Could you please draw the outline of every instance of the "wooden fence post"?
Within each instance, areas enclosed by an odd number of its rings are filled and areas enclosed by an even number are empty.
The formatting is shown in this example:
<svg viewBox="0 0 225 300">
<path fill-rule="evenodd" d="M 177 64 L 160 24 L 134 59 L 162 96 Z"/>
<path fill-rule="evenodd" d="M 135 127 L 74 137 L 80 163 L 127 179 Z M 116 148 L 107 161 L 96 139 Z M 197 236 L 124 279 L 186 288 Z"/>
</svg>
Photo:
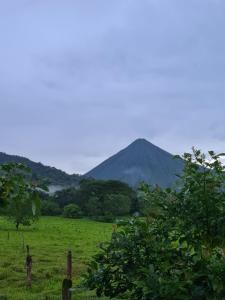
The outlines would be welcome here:
<svg viewBox="0 0 225 300">
<path fill-rule="evenodd" d="M 26 246 L 27 250 L 26 262 L 27 278 L 27 284 L 30 288 L 32 284 L 32 256 L 30 254 L 30 250 L 28 245 Z"/>
<path fill-rule="evenodd" d="M 72 252 L 70 251 L 68 251 L 67 258 L 67 278 L 64 279 L 62 285 L 62 300 L 71 300 L 71 295 L 70 290 L 72 287 Z"/>
<path fill-rule="evenodd" d="M 70 251 L 68 251 L 67 260 L 67 278 L 71 280 L 72 280 L 72 252 Z"/>
</svg>

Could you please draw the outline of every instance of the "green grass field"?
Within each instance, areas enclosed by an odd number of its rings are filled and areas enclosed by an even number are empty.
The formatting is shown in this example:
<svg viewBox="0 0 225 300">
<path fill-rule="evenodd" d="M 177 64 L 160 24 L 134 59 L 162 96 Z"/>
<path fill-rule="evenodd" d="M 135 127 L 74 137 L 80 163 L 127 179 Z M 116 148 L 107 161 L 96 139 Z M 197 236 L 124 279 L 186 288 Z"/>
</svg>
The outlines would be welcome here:
<svg viewBox="0 0 225 300">
<path fill-rule="evenodd" d="M 81 276 L 85 271 L 85 265 L 93 254 L 98 251 L 98 244 L 103 241 L 109 239 L 112 232 L 112 225 L 83 219 L 79 220 L 73 220 L 56 217 L 43 217 L 35 224 L 30 227 L 23 227 L 17 232 L 14 225 L 10 223 L 5 219 L 0 217 L 0 300 L 5 296 L 7 300 L 31 300 L 54 299 L 60 299 L 62 279 L 65 277 L 67 251 L 71 249 L 73 256 L 73 281 L 75 286 L 79 281 Z M 33 260 L 33 283 L 31 289 L 26 287 L 26 276 L 25 263 L 26 253 L 25 249 L 26 245 L 30 245 L 31 253 Z M 74 295 L 74 299 L 95 299 L 91 293 L 84 292 L 79 295 Z"/>
</svg>

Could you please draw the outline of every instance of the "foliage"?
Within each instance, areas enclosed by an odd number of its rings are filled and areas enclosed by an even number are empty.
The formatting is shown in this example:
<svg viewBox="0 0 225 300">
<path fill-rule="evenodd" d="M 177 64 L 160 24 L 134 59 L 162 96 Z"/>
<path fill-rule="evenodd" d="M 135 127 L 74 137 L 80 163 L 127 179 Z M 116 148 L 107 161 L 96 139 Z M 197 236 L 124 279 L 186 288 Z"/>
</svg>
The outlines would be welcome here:
<svg viewBox="0 0 225 300">
<path fill-rule="evenodd" d="M 130 201 L 136 196 L 134 191 L 125 183 L 119 181 L 111 180 L 106 181 L 100 180 L 95 180 L 88 179 L 81 181 L 80 188 L 78 191 L 77 195 L 77 199 L 78 203 L 77 204 L 81 206 L 87 214 L 91 214 L 94 215 L 91 210 L 89 210 L 86 204 L 88 202 L 89 198 L 91 198 L 95 197 L 95 201 L 98 201 L 98 204 L 99 208 L 103 211 L 103 215 L 106 210 L 104 207 L 104 203 L 107 202 L 107 197 L 109 197 L 109 195 L 120 195 L 124 196 L 129 197 Z M 102 214 L 101 210 L 99 213 Z"/>
<path fill-rule="evenodd" d="M 3 153 L 0 152 L 0 164 L 7 163 L 16 163 L 25 165 L 29 167 L 32 172 L 31 173 L 32 179 L 40 181 L 46 180 L 46 183 L 50 184 L 66 186 L 73 185 L 78 185 L 81 178 L 81 176 L 76 174 L 70 175 L 60 170 L 53 167 L 43 165 L 42 163 L 37 163 L 30 160 L 26 158 L 14 155 L 10 155 Z"/>
<path fill-rule="evenodd" d="M 180 192 L 177 195 L 177 200 L 174 206 L 176 209 L 173 213 L 181 217 L 183 230 L 189 229 L 191 223 L 193 227 L 202 237 L 212 241 L 218 238 L 223 238 L 225 234 L 225 166 L 223 166 L 220 157 L 225 154 L 216 154 L 212 151 L 208 151 L 209 155 L 208 157 L 199 150 L 193 149 L 193 155 L 185 153 L 183 157 L 186 163 L 185 164 L 184 172 L 181 178 L 183 185 Z"/>
<path fill-rule="evenodd" d="M 104 201 L 104 214 L 106 215 L 121 216 L 125 216 L 129 214 L 131 206 L 131 200 L 128 196 L 121 194 L 109 194 L 105 196 Z"/>
<path fill-rule="evenodd" d="M 158 186 L 154 186 L 156 187 L 149 186 L 144 183 L 143 183 L 139 186 L 138 193 L 138 205 L 140 213 L 142 213 L 143 216 L 147 216 L 149 218 L 155 218 L 163 215 L 164 212 L 167 207 L 169 195 L 171 195 L 169 189 L 165 190 L 162 189 Z"/>
<path fill-rule="evenodd" d="M 59 191 L 55 193 L 54 197 L 54 201 L 58 203 L 62 207 L 71 203 L 73 203 L 79 206 L 83 214 L 87 216 L 94 217 L 100 216 L 101 217 L 112 219 L 112 217 L 129 214 L 132 209 L 136 200 L 136 194 L 127 184 L 117 181 L 109 180 L 109 181 L 86 179 L 81 181 L 79 188 L 71 188 Z"/>
<path fill-rule="evenodd" d="M 50 200 L 50 201 L 43 200 L 42 202 L 41 200 L 41 214 L 45 216 L 56 216 L 61 214 L 61 208 L 60 210 L 59 205 L 55 202 Z"/>
<path fill-rule="evenodd" d="M 99 197 L 93 195 L 88 198 L 85 204 L 84 210 L 88 216 L 102 216 L 103 214 L 103 207 L 101 201 Z"/>
<path fill-rule="evenodd" d="M 134 300 L 155 299 L 181 300 L 186 299 L 201 300 L 209 299 L 220 300 L 225 298 L 225 256 L 222 242 L 225 236 L 225 226 L 224 222 L 225 208 L 224 181 L 225 183 L 224 168 L 220 161 L 220 156 L 211 151 L 208 158 L 199 151 L 193 148 L 193 154 L 185 153 L 183 157 L 185 168 L 181 180 L 182 185 L 179 190 L 173 191 L 169 190 L 163 191 L 158 188 L 149 188 L 144 185 L 139 192 L 139 200 L 140 206 L 147 215 L 145 219 L 133 219 L 124 223 L 113 234 L 110 242 L 102 244 L 100 253 L 96 255 L 90 264 L 85 280 L 86 285 L 91 289 L 96 290 L 97 295 L 105 295 L 113 298 L 119 296 Z"/>
<path fill-rule="evenodd" d="M 133 219 L 122 229 L 114 233 L 110 242 L 101 246 L 102 252 L 96 255 L 95 260 L 90 263 L 89 273 L 86 278 L 86 284 L 92 289 L 96 289 L 99 296 L 103 294 L 110 297 L 122 296 L 126 296 L 126 299 L 180 299 L 207 299 L 213 299 L 216 295 L 217 299 L 222 299 L 225 295 L 225 289 L 224 285 L 225 275 L 224 251 L 220 248 L 212 249 L 208 255 L 204 254 L 205 246 L 193 241 L 191 242 L 187 241 L 185 236 L 180 234 L 179 231 L 172 231 L 167 235 L 167 228 L 160 222 L 150 223 L 136 219 Z"/>
<path fill-rule="evenodd" d="M 89 216 L 100 216 L 111 217 L 128 215 L 130 211 L 131 202 L 129 197 L 125 195 L 119 194 L 107 194 L 102 198 L 101 198 L 94 196 L 88 198 L 85 208 Z"/>
<path fill-rule="evenodd" d="M 69 188 L 63 189 L 58 191 L 54 193 L 53 197 L 53 201 L 54 201 L 62 208 L 67 205 L 71 203 L 75 203 L 79 205 L 77 202 L 77 189 L 73 187 L 71 187 Z"/>
<path fill-rule="evenodd" d="M 69 218 L 78 218 L 82 216 L 82 213 L 78 205 L 74 204 L 69 204 L 65 206 L 63 212 L 63 216 Z"/>
<path fill-rule="evenodd" d="M 38 186 L 36 182 L 34 183 L 29 180 L 29 168 L 21 164 L 13 163 L 8 163 L 0 166 L 1 175 L 0 178 L 0 195 L 1 203 L 5 205 L 4 212 L 16 225 L 17 230 L 20 224 L 29 225 L 38 218 L 39 211 L 40 201 L 37 190 Z"/>
</svg>

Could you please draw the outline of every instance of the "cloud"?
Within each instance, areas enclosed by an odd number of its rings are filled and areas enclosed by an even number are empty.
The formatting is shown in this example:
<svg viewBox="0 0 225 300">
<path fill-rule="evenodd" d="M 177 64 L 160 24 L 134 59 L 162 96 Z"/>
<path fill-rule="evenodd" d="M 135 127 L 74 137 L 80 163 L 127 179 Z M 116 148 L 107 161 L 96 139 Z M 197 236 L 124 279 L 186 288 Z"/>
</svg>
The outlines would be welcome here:
<svg viewBox="0 0 225 300">
<path fill-rule="evenodd" d="M 53 165 L 69 172 L 85 172 L 138 137 L 144 137 L 173 153 L 179 153 L 189 150 L 192 145 L 223 151 L 224 145 L 224 115 L 225 43 L 223 36 L 225 2 L 218 0 L 148 0 L 138 1 L 70 0 L 22 1 L 11 0 L 0 3 L 0 35 L 1 39 L 0 58 L 0 99 L 1 151 L 27 156 L 34 160 Z"/>
</svg>

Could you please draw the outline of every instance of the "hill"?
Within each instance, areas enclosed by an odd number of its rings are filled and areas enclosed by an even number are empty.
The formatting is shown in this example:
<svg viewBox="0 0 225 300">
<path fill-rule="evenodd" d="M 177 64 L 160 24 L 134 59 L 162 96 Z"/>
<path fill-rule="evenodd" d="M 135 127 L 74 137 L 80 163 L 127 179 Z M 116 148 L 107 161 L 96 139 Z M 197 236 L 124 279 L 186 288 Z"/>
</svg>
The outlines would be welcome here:
<svg viewBox="0 0 225 300">
<path fill-rule="evenodd" d="M 10 162 L 15 162 L 24 164 L 28 166 L 32 171 L 32 176 L 35 178 L 40 178 L 46 180 L 48 184 L 56 188 L 57 190 L 57 186 L 67 186 L 76 185 L 78 184 L 80 180 L 80 176 L 75 174 L 74 175 L 70 175 L 66 173 L 65 172 L 55 168 L 54 167 L 46 166 L 39 162 L 34 162 L 24 157 L 14 155 L 10 155 L 0 152 L 0 164 Z"/>
<path fill-rule="evenodd" d="M 97 179 L 108 180 L 110 179 L 123 181 L 134 187 L 143 181 L 149 184 L 153 185 L 157 184 L 163 188 L 170 187 L 174 184 L 177 179 L 176 174 L 182 173 L 183 165 L 182 161 L 174 159 L 172 155 L 144 139 L 138 139 L 124 149 L 108 159 L 84 175 L 87 177 L 91 177 Z"/>
</svg>

